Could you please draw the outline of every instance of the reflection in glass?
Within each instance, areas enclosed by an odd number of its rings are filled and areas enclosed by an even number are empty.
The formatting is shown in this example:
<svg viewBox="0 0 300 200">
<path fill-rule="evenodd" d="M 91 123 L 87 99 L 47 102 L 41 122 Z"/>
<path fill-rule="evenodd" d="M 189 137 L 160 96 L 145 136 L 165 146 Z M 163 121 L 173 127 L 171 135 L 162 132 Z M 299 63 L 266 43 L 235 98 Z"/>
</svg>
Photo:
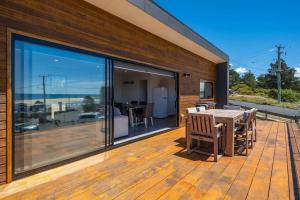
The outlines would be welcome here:
<svg viewBox="0 0 300 200">
<path fill-rule="evenodd" d="M 214 83 L 210 82 L 201 81 L 200 84 L 200 98 L 203 99 L 209 99 L 213 98 L 213 84 Z"/>
<path fill-rule="evenodd" d="M 15 174 L 30 170 L 94 151 L 105 146 L 105 89 L 105 59 L 103 58 L 81 53 L 71 51 L 16 39 L 14 42 L 14 152 L 14 170 Z"/>
</svg>

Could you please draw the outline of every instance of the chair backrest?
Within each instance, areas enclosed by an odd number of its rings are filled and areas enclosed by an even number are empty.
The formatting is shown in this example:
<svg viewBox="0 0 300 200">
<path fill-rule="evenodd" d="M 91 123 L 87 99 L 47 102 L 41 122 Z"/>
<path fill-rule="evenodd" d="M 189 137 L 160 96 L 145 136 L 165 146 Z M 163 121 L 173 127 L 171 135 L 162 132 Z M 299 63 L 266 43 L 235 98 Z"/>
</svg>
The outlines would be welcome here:
<svg viewBox="0 0 300 200">
<path fill-rule="evenodd" d="M 206 109 L 206 107 L 204 106 L 198 106 L 200 107 L 196 107 L 196 108 L 198 112 L 205 111 Z"/>
<path fill-rule="evenodd" d="M 253 113 L 253 117 L 256 121 L 256 116 L 257 110 L 258 109 L 254 108 Z"/>
<path fill-rule="evenodd" d="M 196 107 L 201 107 L 202 106 L 206 108 L 207 110 L 209 107 L 210 106 L 206 103 L 198 103 L 197 102 Z"/>
<path fill-rule="evenodd" d="M 125 114 L 124 109 L 125 111 L 123 103 L 121 103 L 115 102 L 114 105 L 114 107 L 116 107 L 120 110 L 121 114 L 124 114 L 124 112 Z"/>
<path fill-rule="evenodd" d="M 139 105 L 147 105 L 147 102 L 145 101 L 141 101 L 140 100 Z"/>
<path fill-rule="evenodd" d="M 256 108 L 252 108 L 251 110 L 252 114 L 252 123 L 255 123 L 256 125 L 256 119 L 257 109 Z"/>
<path fill-rule="evenodd" d="M 250 129 L 254 120 L 256 117 L 256 109 L 250 109 L 252 110 L 248 110 L 248 116 L 245 121 L 246 124 L 247 122 L 247 128 Z"/>
<path fill-rule="evenodd" d="M 146 118 L 153 117 L 153 115 L 154 103 L 147 103 L 145 108 L 144 111 L 144 117 Z"/>
<path fill-rule="evenodd" d="M 190 107 L 192 108 L 187 108 L 186 111 L 187 114 L 193 113 L 197 113 L 198 112 L 196 107 Z"/>
<path fill-rule="evenodd" d="M 138 101 L 131 101 L 130 104 L 134 105 L 138 105 Z"/>
<path fill-rule="evenodd" d="M 224 109 L 229 110 L 241 110 L 241 106 L 231 105 L 224 105 Z"/>
<path fill-rule="evenodd" d="M 215 132 L 214 125 L 215 127 L 215 120 L 213 115 L 209 114 L 205 114 L 197 113 L 199 114 L 192 113 L 190 114 L 188 114 L 188 118 L 187 121 L 189 125 L 188 126 L 189 131 L 194 134 L 196 134 L 205 135 L 209 137 L 213 137 L 213 135 Z"/>
<path fill-rule="evenodd" d="M 249 111 L 253 112 L 253 114 L 254 116 L 252 117 L 256 117 L 257 109 L 255 108 L 253 108 Z"/>
</svg>

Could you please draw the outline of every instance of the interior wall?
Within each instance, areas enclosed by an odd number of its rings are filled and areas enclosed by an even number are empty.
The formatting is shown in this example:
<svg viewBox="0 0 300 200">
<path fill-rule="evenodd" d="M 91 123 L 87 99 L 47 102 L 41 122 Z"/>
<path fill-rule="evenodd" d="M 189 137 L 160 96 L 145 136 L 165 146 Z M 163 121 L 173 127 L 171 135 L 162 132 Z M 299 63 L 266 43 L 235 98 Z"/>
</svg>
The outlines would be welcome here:
<svg viewBox="0 0 300 200">
<path fill-rule="evenodd" d="M 141 80 L 147 80 L 147 102 L 152 104 L 153 100 L 153 88 L 164 87 L 168 88 L 168 115 L 172 115 L 176 114 L 175 102 L 176 100 L 176 94 L 175 79 L 168 77 L 143 73 L 133 73 L 129 71 L 127 73 L 118 71 L 114 76 L 114 92 L 115 102 L 128 103 L 132 101 L 141 101 L 139 90 L 139 84 Z M 133 84 L 124 84 L 124 82 L 130 82 L 133 81 Z"/>
</svg>

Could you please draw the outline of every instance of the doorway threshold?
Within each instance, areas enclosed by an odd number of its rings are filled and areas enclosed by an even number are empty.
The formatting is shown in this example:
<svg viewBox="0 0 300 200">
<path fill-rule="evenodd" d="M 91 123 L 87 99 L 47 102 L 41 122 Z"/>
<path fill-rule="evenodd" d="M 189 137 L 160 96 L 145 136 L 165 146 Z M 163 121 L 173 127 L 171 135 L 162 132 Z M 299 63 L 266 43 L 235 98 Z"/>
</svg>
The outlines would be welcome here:
<svg viewBox="0 0 300 200">
<path fill-rule="evenodd" d="M 153 131 L 139 135 L 128 138 L 122 139 L 114 142 L 114 145 L 118 145 L 124 143 L 134 140 L 135 140 L 151 135 L 162 132 L 167 131 L 173 129 L 170 127 L 166 127 L 168 128 L 164 128 Z"/>
</svg>

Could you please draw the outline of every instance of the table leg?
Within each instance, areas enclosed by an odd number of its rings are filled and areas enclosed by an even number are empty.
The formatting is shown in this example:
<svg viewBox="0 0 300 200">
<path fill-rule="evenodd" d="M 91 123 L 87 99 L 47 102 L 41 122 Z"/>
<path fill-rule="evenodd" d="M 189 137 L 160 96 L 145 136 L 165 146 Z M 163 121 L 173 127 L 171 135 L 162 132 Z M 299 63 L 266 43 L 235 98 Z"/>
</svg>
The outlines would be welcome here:
<svg viewBox="0 0 300 200">
<path fill-rule="evenodd" d="M 225 155 L 230 156 L 234 156 L 234 121 L 232 120 L 228 120 L 228 122 L 226 124 L 226 144 Z"/>
</svg>

